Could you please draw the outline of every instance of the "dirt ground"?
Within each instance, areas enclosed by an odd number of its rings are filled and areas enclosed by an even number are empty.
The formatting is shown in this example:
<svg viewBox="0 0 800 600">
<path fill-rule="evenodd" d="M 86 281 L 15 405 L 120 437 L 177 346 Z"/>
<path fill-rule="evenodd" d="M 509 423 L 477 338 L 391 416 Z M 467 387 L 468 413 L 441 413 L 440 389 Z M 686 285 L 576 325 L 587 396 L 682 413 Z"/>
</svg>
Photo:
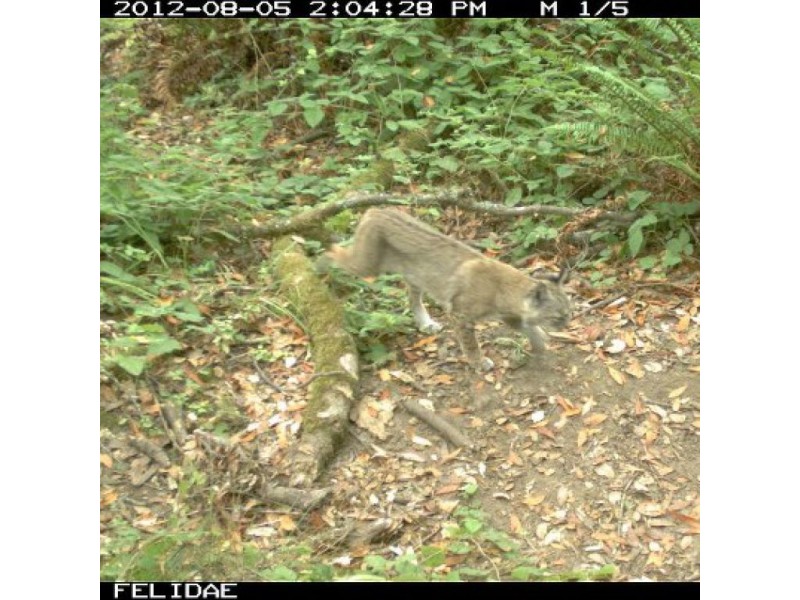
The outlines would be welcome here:
<svg viewBox="0 0 800 600">
<path fill-rule="evenodd" d="M 379 448 L 394 456 L 406 457 L 398 464 L 386 459 L 368 459 L 373 485 L 367 490 L 347 490 L 346 482 L 355 463 L 345 453 L 331 473 L 333 488 L 369 503 L 370 495 L 400 494 L 411 489 L 411 499 L 446 521 L 446 513 L 464 482 L 477 482 L 477 498 L 493 526 L 527 541 L 526 553 L 542 568 L 577 569 L 614 563 L 622 579 L 690 580 L 699 579 L 699 353 L 696 323 L 690 318 L 682 336 L 674 333 L 682 319 L 667 317 L 638 329 L 633 322 L 589 344 L 554 344 L 551 352 L 516 369 L 507 368 L 501 349 L 492 349 L 492 339 L 509 333 L 501 328 L 484 332 L 484 346 L 500 367 L 484 377 L 468 375 L 463 364 L 420 362 L 406 373 L 395 372 L 367 379 L 364 399 L 416 397 L 444 415 L 472 440 L 474 449 L 456 454 L 438 441 L 437 433 L 402 410 L 396 410 Z M 437 370 L 441 385 L 403 385 L 431 378 L 430 369 Z M 586 317 L 580 326 L 584 332 L 607 320 L 602 317 Z M 434 516 L 417 534 L 434 536 L 438 520 Z M 454 347 L 443 353 L 433 342 L 428 354 L 455 354 Z"/>
<path fill-rule="evenodd" d="M 459 506 L 480 507 L 486 527 L 507 534 L 522 544 L 518 553 L 539 568 L 559 571 L 615 565 L 617 580 L 699 580 L 699 413 L 699 297 L 687 288 L 678 294 L 646 289 L 598 310 L 587 309 L 595 299 L 581 299 L 569 332 L 552 340 L 546 356 L 521 356 L 519 335 L 496 323 L 483 326 L 479 332 L 485 352 L 496 362 L 493 371 L 474 375 L 461 359 L 451 332 L 398 336 L 392 341 L 397 358 L 384 368 L 365 368 L 350 433 L 343 449 L 318 484 L 331 490 L 324 504 L 310 515 L 264 509 L 241 492 L 224 500 L 221 492 L 250 477 L 238 456 L 258 454 L 262 463 L 281 469 L 281 454 L 300 430 L 307 381 L 314 374 L 306 340 L 287 324 L 284 336 L 271 324 L 273 350 L 280 348 L 286 358 L 258 371 L 248 349 L 217 358 L 190 354 L 184 370 L 205 360 L 218 371 L 220 383 L 199 388 L 195 396 L 208 399 L 207 429 L 219 420 L 226 393 L 244 418 L 241 433 L 231 437 L 242 447 L 224 459 L 208 458 L 205 489 L 217 491 L 218 505 L 242 504 L 226 516 L 240 523 L 241 539 L 270 549 L 287 537 L 312 540 L 341 524 L 392 521 L 390 535 L 360 550 L 361 555 L 447 543 L 447 526 L 457 520 Z M 142 531 L 157 532 L 169 518 L 185 472 L 167 438 L 149 438 L 170 453 L 172 465 L 166 468 L 105 426 L 101 432 L 101 534 L 114 535 L 109 525 L 120 517 Z M 145 418 L 157 424 L 159 410 L 150 396 L 168 391 L 168 382 L 148 388 L 128 382 L 103 386 L 102 415 L 137 436 Z M 472 447 L 459 448 L 402 408 L 400 401 L 413 398 L 442 416 L 470 440 Z M 498 573 L 509 571 L 489 552 L 474 566 Z M 330 560 L 344 551 L 316 543 L 319 560 Z M 197 451 L 185 446 L 184 458 Z"/>
</svg>

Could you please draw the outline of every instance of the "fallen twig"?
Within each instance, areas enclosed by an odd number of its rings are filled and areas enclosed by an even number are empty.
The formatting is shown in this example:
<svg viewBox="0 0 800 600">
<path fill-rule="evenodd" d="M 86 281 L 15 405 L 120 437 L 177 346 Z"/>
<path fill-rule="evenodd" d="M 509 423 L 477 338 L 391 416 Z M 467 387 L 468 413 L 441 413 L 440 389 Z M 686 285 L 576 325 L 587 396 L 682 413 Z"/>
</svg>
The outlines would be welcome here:
<svg viewBox="0 0 800 600">
<path fill-rule="evenodd" d="M 614 296 L 611 296 L 601 301 L 592 304 L 577 314 L 574 318 L 578 318 L 583 316 L 592 311 L 604 308 L 619 301 L 627 298 L 627 292 L 623 292 Z"/>
<path fill-rule="evenodd" d="M 440 416 L 424 407 L 414 400 L 405 400 L 400 403 L 406 410 L 426 423 L 452 443 L 461 447 L 472 447 L 472 442 L 454 426 Z"/>
<path fill-rule="evenodd" d="M 330 493 L 330 488 L 312 489 L 291 488 L 287 487 L 269 485 L 265 485 L 262 489 L 262 495 L 263 499 L 268 501 L 291 506 L 306 511 L 313 509 L 321 503 Z"/>
<path fill-rule="evenodd" d="M 161 467 L 166 468 L 170 466 L 171 462 L 168 456 L 160 447 L 146 439 L 140 438 L 135 438 L 131 437 L 128 441 L 131 446 L 138 451 L 148 457 Z"/>
</svg>

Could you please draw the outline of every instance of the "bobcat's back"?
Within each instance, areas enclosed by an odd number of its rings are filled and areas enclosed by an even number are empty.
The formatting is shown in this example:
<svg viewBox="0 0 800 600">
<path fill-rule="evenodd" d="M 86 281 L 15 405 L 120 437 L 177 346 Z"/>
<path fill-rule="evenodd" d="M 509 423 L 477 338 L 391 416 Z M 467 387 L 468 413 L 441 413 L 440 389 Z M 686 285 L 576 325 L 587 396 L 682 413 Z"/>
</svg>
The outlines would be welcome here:
<svg viewBox="0 0 800 600">
<path fill-rule="evenodd" d="M 463 263 L 472 260 L 485 260 L 482 255 L 468 246 L 397 210 L 373 208 L 367 211 L 356 229 L 354 245 L 351 249 L 334 249 L 332 256 L 336 262 L 360 276 L 373 276 L 383 273 L 395 273 L 403 275 L 410 285 L 423 290 L 440 303 L 449 304 L 451 280 Z"/>
</svg>

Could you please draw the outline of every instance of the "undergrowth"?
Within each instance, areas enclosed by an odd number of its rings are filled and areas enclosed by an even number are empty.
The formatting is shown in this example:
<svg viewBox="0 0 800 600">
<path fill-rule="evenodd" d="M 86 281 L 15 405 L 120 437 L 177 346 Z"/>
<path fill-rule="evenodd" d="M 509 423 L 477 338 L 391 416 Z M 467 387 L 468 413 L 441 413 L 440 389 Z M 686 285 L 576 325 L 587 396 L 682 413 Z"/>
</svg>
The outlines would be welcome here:
<svg viewBox="0 0 800 600">
<path fill-rule="evenodd" d="M 672 20 L 236 20 L 114 20 L 101 21 L 101 154 L 100 245 L 102 373 L 106 378 L 183 377 L 169 359 L 201 344 L 224 355 L 267 316 L 292 318 L 291 309 L 274 296 L 261 266 L 261 246 L 245 234 L 248 224 L 286 216 L 353 190 L 426 191 L 455 186 L 471 188 L 479 199 L 513 206 L 535 204 L 591 209 L 612 201 L 634 220 L 624 228 L 590 231 L 588 265 L 631 261 L 654 277 L 663 277 L 678 265 L 696 265 L 699 255 L 699 22 Z M 371 555 L 349 567 L 316 561 L 298 545 L 294 555 L 265 554 L 245 544 L 231 553 L 229 535 L 212 527 L 187 527 L 187 517 L 178 517 L 162 534 L 146 535 L 123 520 L 113 522 L 103 549 L 102 575 L 109 579 L 263 579 L 282 580 L 377 579 L 490 579 L 603 578 L 611 571 L 554 575 L 517 561 L 515 544 L 483 523 L 479 511 L 459 513 L 442 544 Z M 400 288 L 372 295 L 374 284 L 352 282 L 349 324 L 368 360 L 379 365 L 390 358 L 381 338 L 410 329 Z M 551 246 L 565 220 L 557 217 L 517 219 L 495 241 L 508 259 L 522 260 Z M 456 568 L 454 556 L 475 555 L 476 543 L 493 545 L 502 556 L 495 568 L 482 562 Z M 330 219 L 329 229 L 350 232 L 354 214 Z M 239 287 L 242 295 L 218 297 L 218 291 Z M 597 285 L 612 284 L 596 269 Z M 211 369 L 197 373 L 199 379 L 216 377 Z"/>
</svg>

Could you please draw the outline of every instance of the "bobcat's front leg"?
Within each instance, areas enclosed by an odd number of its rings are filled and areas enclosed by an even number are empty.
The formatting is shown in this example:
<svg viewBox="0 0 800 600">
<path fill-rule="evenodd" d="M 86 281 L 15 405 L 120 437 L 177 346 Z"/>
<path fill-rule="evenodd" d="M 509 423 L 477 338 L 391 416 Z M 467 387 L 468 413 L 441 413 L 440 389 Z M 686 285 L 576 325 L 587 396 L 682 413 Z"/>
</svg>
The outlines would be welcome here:
<svg viewBox="0 0 800 600">
<path fill-rule="evenodd" d="M 456 318 L 454 321 L 454 326 L 460 346 L 463 352 L 472 366 L 478 371 L 487 371 L 493 368 L 494 364 L 492 360 L 482 355 L 475 331 L 473 323 Z"/>
<path fill-rule="evenodd" d="M 407 283 L 409 301 L 416 325 L 419 330 L 428 333 L 436 333 L 442 329 L 442 325 L 430 317 L 429 313 L 422 302 L 422 290 Z"/>
</svg>

